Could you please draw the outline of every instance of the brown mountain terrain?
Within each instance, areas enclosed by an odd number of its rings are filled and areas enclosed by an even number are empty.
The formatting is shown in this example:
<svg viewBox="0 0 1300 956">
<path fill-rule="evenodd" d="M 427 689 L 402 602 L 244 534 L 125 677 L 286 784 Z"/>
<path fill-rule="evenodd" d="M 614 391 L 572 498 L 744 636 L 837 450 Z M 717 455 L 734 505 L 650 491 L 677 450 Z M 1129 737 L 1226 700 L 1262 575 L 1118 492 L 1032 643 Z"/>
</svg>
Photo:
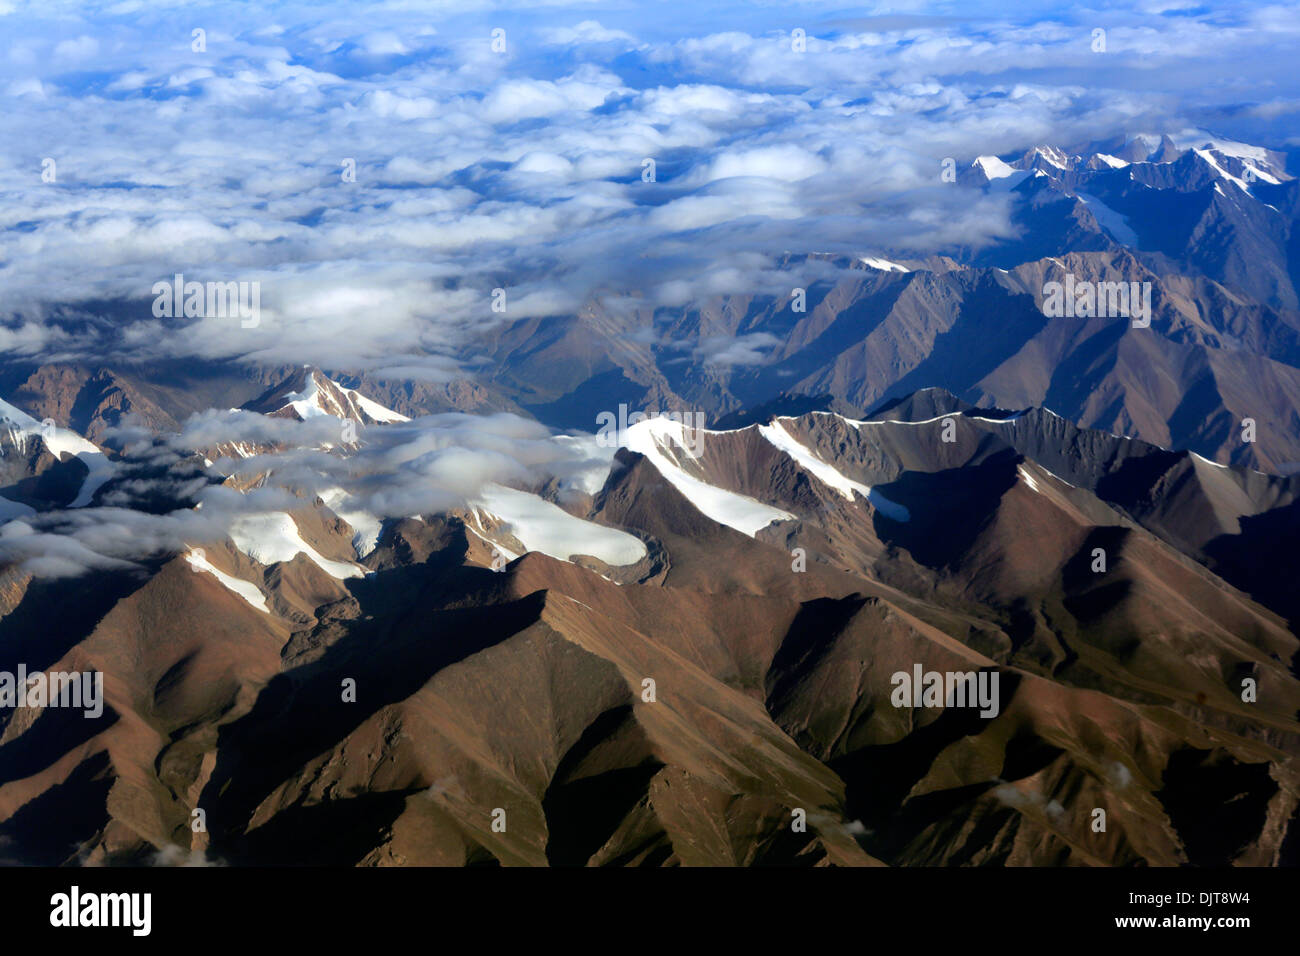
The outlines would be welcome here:
<svg viewBox="0 0 1300 956">
<path fill-rule="evenodd" d="M 24 861 L 532 865 L 1276 864 L 1293 856 L 1300 789 L 1300 685 L 1294 670 L 1298 642 L 1282 617 L 1214 574 L 1214 542 L 1291 501 L 1289 480 L 1188 462 L 1190 457 L 1075 427 L 1037 409 L 1013 414 L 966 408 L 946 393 L 923 392 L 865 422 L 817 413 L 704 436 L 700 458 L 688 458 L 672 428 L 652 429 L 652 457 L 623 449 L 598 495 L 570 507 L 586 519 L 636 534 L 656 557 L 619 585 L 581 563 L 529 552 L 494 572 L 492 545 L 455 515 L 387 520 L 364 577 L 337 578 L 304 553 L 266 567 L 226 541 L 204 544 L 203 567 L 184 555 L 157 560 L 146 571 L 46 582 L 8 571 L 0 632 L 6 667 L 103 670 L 108 704 L 101 719 L 53 708 L 12 710 L 0 739 L 0 826 L 9 855 Z M 895 706 L 893 675 L 923 669 L 999 676 L 996 716 L 959 706 Z M 300 537 L 328 561 L 349 558 L 351 529 L 318 503 L 291 515 Z M 786 516 L 750 533 L 728 525 L 757 504 Z M 1144 481 L 1178 485 L 1165 507 L 1146 508 Z"/>
</svg>

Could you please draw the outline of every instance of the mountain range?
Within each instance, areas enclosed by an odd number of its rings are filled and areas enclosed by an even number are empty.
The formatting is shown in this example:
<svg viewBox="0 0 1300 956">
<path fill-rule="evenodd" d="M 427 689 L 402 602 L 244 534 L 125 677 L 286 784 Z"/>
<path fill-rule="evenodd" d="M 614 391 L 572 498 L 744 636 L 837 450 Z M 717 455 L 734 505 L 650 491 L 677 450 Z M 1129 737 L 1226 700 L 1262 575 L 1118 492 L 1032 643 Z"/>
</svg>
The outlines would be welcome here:
<svg viewBox="0 0 1300 956">
<path fill-rule="evenodd" d="M 381 378 L 365 370 L 245 363 L 4 360 L 0 377 L 0 671 L 101 672 L 104 716 L 44 705 L 0 711 L 0 848 L 9 862 L 98 865 L 1296 865 L 1300 858 L 1300 605 L 1292 582 L 1300 508 L 1300 200 L 1281 153 L 1237 143 L 1142 136 L 968 161 L 949 188 L 1005 199 L 1017 236 L 989 249 L 949 248 L 921 260 L 892 249 L 783 253 L 777 266 L 790 291 L 739 290 L 673 308 L 611 309 L 596 297 L 577 314 L 517 319 L 487 328 L 474 344 L 478 372 L 445 382 Z M 1150 325 L 1121 316 L 1048 317 L 1045 286 L 1069 282 L 1150 284 Z M 984 709 L 921 695 L 926 674 L 964 675 L 996 695 Z M 614 441 L 596 435 L 600 413 L 623 409 Z M 720 361 L 717 342 L 754 346 Z"/>
</svg>

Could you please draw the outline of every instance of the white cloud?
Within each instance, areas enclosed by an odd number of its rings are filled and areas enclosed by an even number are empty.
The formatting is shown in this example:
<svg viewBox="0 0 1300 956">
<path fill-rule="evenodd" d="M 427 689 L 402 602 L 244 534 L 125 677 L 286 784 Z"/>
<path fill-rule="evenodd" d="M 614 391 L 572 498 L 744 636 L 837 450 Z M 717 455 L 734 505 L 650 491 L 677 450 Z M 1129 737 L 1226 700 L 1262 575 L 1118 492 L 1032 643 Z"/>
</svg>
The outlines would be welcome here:
<svg viewBox="0 0 1300 956">
<path fill-rule="evenodd" d="M 704 181 L 743 176 L 759 177 L 791 182 L 809 178 L 828 169 L 825 161 L 797 144 L 787 143 L 745 150 L 725 152 L 713 161 L 703 172 Z"/>
<path fill-rule="evenodd" d="M 557 45 L 566 45 L 583 43 L 590 44 L 621 42 L 633 43 L 636 39 L 630 34 L 621 30 L 605 28 L 597 20 L 584 20 L 571 27 L 548 28 L 541 31 L 541 35 L 545 42 Z"/>
<path fill-rule="evenodd" d="M 977 248 L 1009 233 L 1005 200 L 958 201 L 936 179 L 943 157 L 1001 153 L 1040 141 L 1073 142 L 1129 128 L 1180 128 L 1191 124 L 1170 112 L 1168 89 L 1220 98 L 1233 83 L 1250 92 L 1255 121 L 1286 121 L 1300 96 L 1265 39 L 1292 29 L 1273 7 L 1207 18 L 1193 11 L 1112 14 L 1107 68 L 1140 70 L 1154 85 L 1098 89 L 1098 62 L 1068 8 L 1015 15 L 976 3 L 969 20 L 931 20 L 918 16 L 842 22 L 816 4 L 706 10 L 679 22 L 653 11 L 565 3 L 530 20 L 535 3 L 446 3 L 434 30 L 423 3 L 375 3 L 362 18 L 344 3 L 285 3 L 259 22 L 197 14 L 185 2 L 11 4 L 0 68 L 7 136 L 0 148 L 0 345 L 17 354 L 233 357 L 269 363 L 308 362 L 362 370 L 397 369 L 436 378 L 468 373 L 478 334 L 510 319 L 576 309 L 595 298 L 672 302 L 726 280 L 760 281 L 763 267 L 726 272 L 738 255 L 818 250 Z M 148 311 L 151 283 L 179 271 L 203 279 L 261 281 L 265 317 L 256 331 L 214 321 L 160 323 Z M 511 289 L 507 315 L 484 311 L 492 287 Z M 98 319 L 73 333 L 58 318 L 70 308 Z M 487 19 L 507 29 L 508 53 L 492 52 Z M 191 51 L 190 30 L 207 18 L 207 51 Z M 807 52 L 792 50 L 790 28 L 797 21 L 809 31 Z M 57 162 L 57 182 L 41 181 L 44 158 Z M 646 158 L 656 161 L 656 183 L 640 179 Z M 746 362 L 753 348 L 715 349 Z M 355 183 L 342 179 L 344 159 L 356 162 Z"/>
<path fill-rule="evenodd" d="M 95 55 L 99 48 L 98 42 L 94 37 L 83 35 L 76 38 L 62 41 L 55 45 L 53 53 L 56 58 L 65 59 L 85 59 Z"/>
<path fill-rule="evenodd" d="M 483 114 L 490 123 L 503 124 L 544 117 L 571 110 L 586 111 L 601 105 L 609 95 L 622 89 L 616 78 L 608 74 L 593 74 L 589 78 L 567 77 L 558 81 L 540 80 L 508 80 L 499 84 L 487 93 L 482 104 Z"/>
</svg>

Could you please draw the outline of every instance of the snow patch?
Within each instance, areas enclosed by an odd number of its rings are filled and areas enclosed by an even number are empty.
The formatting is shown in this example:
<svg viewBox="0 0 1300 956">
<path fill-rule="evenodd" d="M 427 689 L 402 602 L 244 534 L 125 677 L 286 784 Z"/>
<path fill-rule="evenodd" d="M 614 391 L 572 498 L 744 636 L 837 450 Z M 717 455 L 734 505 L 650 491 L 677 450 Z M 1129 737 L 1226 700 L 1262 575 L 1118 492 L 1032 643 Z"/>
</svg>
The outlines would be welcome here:
<svg viewBox="0 0 1300 956">
<path fill-rule="evenodd" d="M 485 544 L 503 556 L 507 562 L 517 559 L 520 555 L 491 540 L 470 524 L 466 522 L 465 527 Z M 480 509 L 474 508 L 473 517 L 481 523 L 488 517 L 495 517 L 489 515 L 485 516 Z"/>
<path fill-rule="evenodd" d="M 321 493 L 322 500 L 327 507 L 351 526 L 354 531 L 352 543 L 357 559 L 363 558 L 375 550 L 382 528 L 382 519 L 364 510 L 349 507 L 348 502 L 352 497 L 343 489 L 336 487 L 328 489 Z"/>
<path fill-rule="evenodd" d="M 303 539 L 291 516 L 284 512 L 267 513 L 243 516 L 236 520 L 230 531 L 230 537 L 240 551 L 262 564 L 268 565 L 291 560 L 301 552 L 333 578 L 342 579 L 364 576 L 365 570 L 353 564 L 330 560 L 319 554 Z"/>
<path fill-rule="evenodd" d="M 940 422 L 946 419 L 979 421 L 997 424 L 1006 424 L 1015 421 L 1024 415 L 1023 411 L 1013 413 L 1004 418 L 992 418 L 984 416 L 970 415 L 955 411 L 922 420 L 908 420 L 880 419 L 857 421 L 844 419 L 846 423 L 856 428 L 868 425 L 878 426 L 883 425 L 918 426 Z"/>
<path fill-rule="evenodd" d="M 69 508 L 79 508 L 89 504 L 94 494 L 115 473 L 115 466 L 96 445 L 70 430 L 56 427 L 46 430 L 41 422 L 7 402 L 0 400 L 0 423 L 8 425 L 11 441 L 25 452 L 28 440 L 41 440 L 54 458 L 61 460 L 65 454 L 77 458 L 87 467 L 88 473 L 77 496 L 70 504 Z"/>
<path fill-rule="evenodd" d="M 762 529 L 774 522 L 795 520 L 795 516 L 746 496 L 714 486 L 688 473 L 679 462 L 679 455 L 690 458 L 682 425 L 665 418 L 652 418 L 633 425 L 626 432 L 626 447 L 643 455 L 655 469 L 703 514 L 716 522 L 732 528 L 752 538 Z"/>
<path fill-rule="evenodd" d="M 1260 169 L 1256 166 L 1248 162 L 1243 162 L 1244 167 L 1256 178 L 1267 183 L 1275 185 L 1280 185 L 1281 181 L 1268 173 Z"/>
<path fill-rule="evenodd" d="M 323 416 L 343 418 L 347 409 L 335 407 L 333 411 L 327 406 L 338 406 L 338 401 L 323 392 L 313 373 L 307 379 L 302 390 L 285 395 L 286 403 L 282 408 L 292 408 L 302 420 Z M 383 423 L 406 422 L 410 419 L 351 389 L 331 379 L 325 381 L 345 397 L 351 399 L 357 407 L 373 420 Z"/>
<path fill-rule="evenodd" d="M 979 156 L 974 161 L 972 165 L 979 168 L 989 180 L 1005 178 L 1013 175 L 1019 171 L 995 156 Z"/>
<path fill-rule="evenodd" d="M 185 560 L 197 570 L 211 574 L 225 587 L 239 596 L 254 608 L 265 613 L 270 613 L 264 594 L 254 585 L 225 573 L 219 570 L 198 553 L 191 551 L 185 555 Z"/>
<path fill-rule="evenodd" d="M 907 268 L 897 263 L 882 258 L 868 257 L 864 257 L 859 260 L 870 267 L 881 271 L 906 273 L 912 271 Z"/>
<path fill-rule="evenodd" d="M 1136 247 L 1138 240 L 1137 234 L 1124 216 L 1102 202 L 1094 196 L 1078 191 L 1077 196 L 1089 209 L 1102 227 L 1107 231 L 1117 240 L 1124 245 Z"/>
<path fill-rule="evenodd" d="M 1267 152 L 1264 148 L 1235 141 L 1217 138 L 1203 130 L 1187 129 L 1170 137 L 1179 149 L 1194 148 L 1198 145 L 1202 149 L 1212 149 L 1226 156 L 1241 159 L 1250 159 L 1259 162 L 1267 162 Z"/>
<path fill-rule="evenodd" d="M 347 389 L 333 381 L 334 385 L 353 397 L 360 407 L 368 416 L 376 421 L 384 423 L 404 422 L 411 421 L 408 417 L 394 411 L 352 390 Z"/>
<path fill-rule="evenodd" d="M 1035 492 L 1042 494 L 1043 490 L 1033 476 L 1023 465 L 1018 465 L 1017 470 L 1018 474 L 1023 481 Z"/>
<path fill-rule="evenodd" d="M 1194 452 L 1191 452 L 1192 457 L 1207 465 L 1224 470 L 1233 470 L 1228 466 L 1208 459 Z"/>
<path fill-rule="evenodd" d="M 1064 170 L 1068 169 L 1068 157 L 1060 151 L 1052 147 L 1047 147 L 1039 146 L 1034 149 L 1034 154 L 1041 157 L 1049 164 L 1059 169 Z"/>
<path fill-rule="evenodd" d="M 1219 176 L 1232 182 L 1238 186 L 1249 195 L 1250 190 L 1248 184 L 1239 178 L 1232 175 L 1221 167 L 1210 153 L 1200 149 L 1194 149 L 1193 152 L 1210 166 Z"/>
<path fill-rule="evenodd" d="M 822 459 L 811 449 L 798 442 L 781 423 L 781 418 L 768 425 L 760 425 L 758 430 L 770 443 L 793 459 L 798 465 L 850 501 L 854 500 L 855 491 L 871 502 L 876 509 L 888 517 L 901 522 L 910 521 L 910 514 L 907 508 L 888 499 L 868 486 L 848 478 L 831 465 Z"/>
<path fill-rule="evenodd" d="M 321 404 L 319 398 L 319 388 L 313 376 L 308 376 L 305 386 L 301 391 L 286 394 L 286 405 L 281 408 L 292 408 L 302 420 L 306 420 L 313 417 L 330 417 Z"/>
<path fill-rule="evenodd" d="M 612 566 L 632 565 L 644 558 L 648 552 L 643 542 L 631 534 L 571 515 L 558 506 L 536 495 L 489 482 L 482 490 L 474 503 L 504 523 L 511 535 L 521 542 L 528 551 L 537 551 L 567 562 L 575 555 L 590 555 Z"/>
</svg>

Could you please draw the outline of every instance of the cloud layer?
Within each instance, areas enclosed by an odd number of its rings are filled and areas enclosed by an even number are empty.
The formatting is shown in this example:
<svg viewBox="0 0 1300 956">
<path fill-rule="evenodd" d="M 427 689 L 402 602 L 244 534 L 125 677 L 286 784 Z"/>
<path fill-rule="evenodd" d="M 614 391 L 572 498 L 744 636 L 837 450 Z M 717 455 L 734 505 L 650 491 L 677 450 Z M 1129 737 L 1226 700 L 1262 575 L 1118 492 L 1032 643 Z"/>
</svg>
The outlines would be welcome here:
<svg viewBox="0 0 1300 956">
<path fill-rule="evenodd" d="M 880 6 L 852 19 L 836 4 L 709 4 L 639 10 L 593 3 L 516 3 L 238 4 L 11 2 L 2 5 L 0 52 L 0 344 L 9 356 L 231 358 L 443 379 L 465 375 L 479 335 L 514 318 L 574 312 L 593 298 L 627 307 L 676 306 L 699 294 L 790 287 L 769 275 L 774 257 L 787 250 L 906 255 L 980 246 L 1010 233 L 1004 198 L 972 203 L 938 181 L 943 159 L 1004 152 L 1038 142 L 1076 143 L 1117 133 L 1211 125 L 1236 137 L 1283 145 L 1300 103 L 1287 52 L 1299 30 L 1295 6 L 1145 4 L 1043 9 L 1010 17 L 992 5 Z M 263 316 L 255 329 L 230 318 L 156 319 L 150 310 L 152 285 L 179 272 L 194 281 L 260 281 Z M 709 343 L 718 363 L 755 361 L 765 342 Z M 493 311 L 493 289 L 505 289 L 504 311 Z M 1095 30 L 1105 30 L 1105 52 L 1095 51 Z"/>
<path fill-rule="evenodd" d="M 614 450 L 600 447 L 593 436 L 558 436 L 537 422 L 511 414 L 481 415 L 446 413 L 389 425 L 357 426 L 358 447 L 345 456 L 324 448 L 340 441 L 340 421 L 324 416 L 299 421 L 238 411 L 206 412 L 192 417 L 178 434 L 159 437 L 126 425 L 108 436 L 122 453 L 113 484 L 106 487 L 98 507 L 46 512 L 0 525 L 0 567 L 13 564 L 38 577 L 57 578 L 98 570 L 121 570 L 225 538 L 231 527 L 243 517 L 308 507 L 317 496 L 330 498 L 340 512 L 386 517 L 423 515 L 467 507 L 489 481 L 525 487 L 551 481 L 559 494 L 597 491 L 609 468 Z M 267 452 L 233 459 L 222 458 L 203 468 L 194 452 L 224 441 L 266 448 Z M 234 476 L 234 483 L 220 483 L 223 476 Z"/>
</svg>

